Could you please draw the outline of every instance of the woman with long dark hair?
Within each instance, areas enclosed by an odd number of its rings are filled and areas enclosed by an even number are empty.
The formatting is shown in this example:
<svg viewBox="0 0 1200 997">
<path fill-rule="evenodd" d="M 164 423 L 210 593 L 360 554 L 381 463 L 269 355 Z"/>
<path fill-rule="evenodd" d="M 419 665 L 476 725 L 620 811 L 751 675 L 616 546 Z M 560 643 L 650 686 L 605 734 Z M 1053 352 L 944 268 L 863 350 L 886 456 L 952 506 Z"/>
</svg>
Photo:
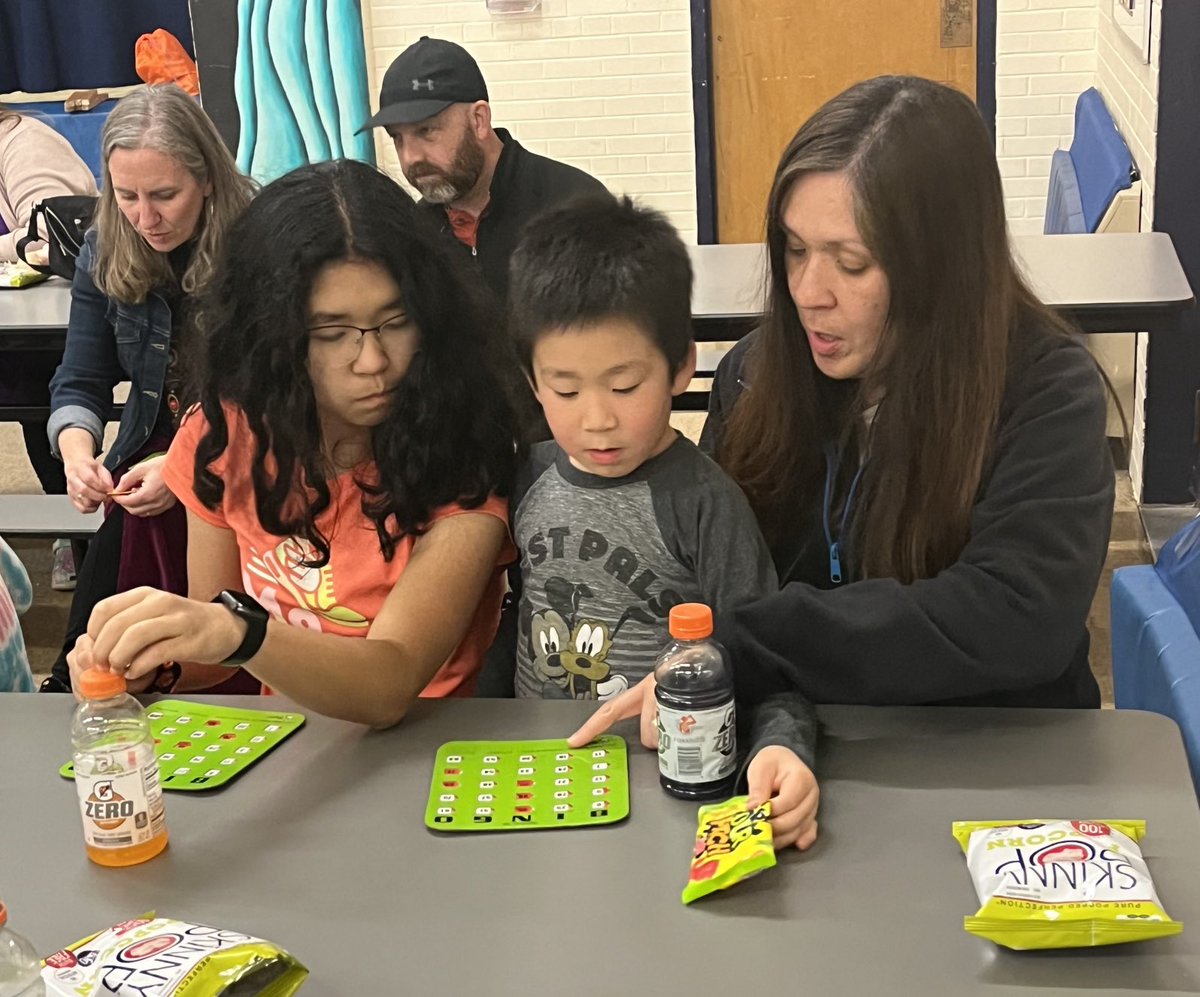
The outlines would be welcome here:
<svg viewBox="0 0 1200 997">
<path fill-rule="evenodd" d="M 970 99 L 946 86 L 912 77 L 882 77 L 854 86 L 819 109 L 785 149 L 770 194 L 767 223 L 770 285 L 766 319 L 721 362 L 704 440 L 748 496 L 771 547 L 782 585 L 778 593 L 736 609 L 718 621 L 717 634 L 731 652 L 739 701 L 755 702 L 780 689 L 798 689 L 819 703 L 1097 707 L 1101 698 L 1089 666 L 1086 618 L 1106 554 L 1115 478 L 1105 439 L 1105 401 L 1100 374 L 1079 338 L 1028 289 L 1011 256 L 998 169 L 988 131 Z M 635 687 L 584 728 L 592 734 L 619 716 L 653 708 L 647 687 Z"/>
<path fill-rule="evenodd" d="M 504 569 L 515 557 L 507 530 L 506 493 L 515 464 L 515 427 L 507 396 L 493 374 L 491 321 L 449 257 L 418 219 L 412 201 L 391 179 L 360 162 L 336 161 L 301 168 L 266 187 L 231 229 L 217 280 L 198 320 L 206 340 L 199 407 L 186 418 L 167 459 L 164 478 L 189 512 L 189 599 L 143 588 L 100 604 L 73 656 L 73 669 L 99 662 L 142 681 L 166 662 L 185 662 L 179 688 L 203 687 L 239 666 L 308 709 L 381 727 L 397 722 L 417 695 L 467 695 L 498 623 Z"/>
</svg>

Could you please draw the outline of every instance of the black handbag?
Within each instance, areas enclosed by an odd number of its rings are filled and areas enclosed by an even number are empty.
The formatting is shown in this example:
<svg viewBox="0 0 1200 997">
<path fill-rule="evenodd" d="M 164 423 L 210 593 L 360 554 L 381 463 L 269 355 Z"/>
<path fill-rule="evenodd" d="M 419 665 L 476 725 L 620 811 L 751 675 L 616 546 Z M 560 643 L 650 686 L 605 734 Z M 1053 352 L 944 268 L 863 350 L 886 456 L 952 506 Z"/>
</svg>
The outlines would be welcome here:
<svg viewBox="0 0 1200 997">
<path fill-rule="evenodd" d="M 37 271 L 73 280 L 76 259 L 83 245 L 85 234 L 91 223 L 99 197 L 84 195 L 63 195 L 44 199 L 35 205 L 31 214 L 27 234 L 17 241 L 16 250 L 21 259 Z M 25 255 L 26 244 L 46 242 L 48 250 L 48 265 L 33 263 Z"/>
</svg>

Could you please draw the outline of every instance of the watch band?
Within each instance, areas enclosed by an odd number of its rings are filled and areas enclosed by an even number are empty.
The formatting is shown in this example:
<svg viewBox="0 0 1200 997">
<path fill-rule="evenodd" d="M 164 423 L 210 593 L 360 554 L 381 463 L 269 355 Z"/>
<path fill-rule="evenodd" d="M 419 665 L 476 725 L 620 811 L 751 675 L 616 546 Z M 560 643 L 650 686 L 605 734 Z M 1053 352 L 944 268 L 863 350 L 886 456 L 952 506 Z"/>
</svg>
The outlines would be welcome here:
<svg viewBox="0 0 1200 997">
<path fill-rule="evenodd" d="M 259 603 L 247 594 L 226 588 L 211 601 L 222 604 L 247 625 L 246 633 L 239 647 L 219 664 L 232 668 L 242 666 L 257 653 L 265 639 L 269 614 Z"/>
</svg>

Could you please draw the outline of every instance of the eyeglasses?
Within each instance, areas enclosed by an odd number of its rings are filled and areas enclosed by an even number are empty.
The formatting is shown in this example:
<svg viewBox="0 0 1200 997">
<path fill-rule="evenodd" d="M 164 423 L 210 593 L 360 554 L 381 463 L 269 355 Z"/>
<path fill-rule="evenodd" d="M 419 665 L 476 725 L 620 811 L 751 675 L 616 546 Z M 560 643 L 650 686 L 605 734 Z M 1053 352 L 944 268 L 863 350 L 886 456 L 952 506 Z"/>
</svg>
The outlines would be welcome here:
<svg viewBox="0 0 1200 997">
<path fill-rule="evenodd" d="M 390 318 L 375 327 L 361 327 L 345 324 L 316 326 L 309 329 L 310 343 L 315 344 L 333 364 L 348 366 L 353 364 L 361 354 L 363 340 L 367 333 L 375 333 L 380 346 L 393 361 L 412 356 L 418 352 L 419 333 L 406 315 L 401 314 Z"/>
</svg>

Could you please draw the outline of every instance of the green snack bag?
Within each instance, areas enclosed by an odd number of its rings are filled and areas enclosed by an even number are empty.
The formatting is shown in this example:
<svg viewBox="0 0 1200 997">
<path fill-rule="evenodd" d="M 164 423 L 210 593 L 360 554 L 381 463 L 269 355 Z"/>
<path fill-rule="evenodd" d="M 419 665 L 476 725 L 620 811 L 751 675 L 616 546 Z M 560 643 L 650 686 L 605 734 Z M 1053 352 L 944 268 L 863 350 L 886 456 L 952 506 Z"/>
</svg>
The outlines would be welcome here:
<svg viewBox="0 0 1200 997">
<path fill-rule="evenodd" d="M 772 831 L 769 823 L 770 803 L 765 802 L 752 811 L 747 808 L 748 796 L 739 796 L 722 803 L 699 807 L 698 830 L 689 880 L 682 893 L 682 902 L 687 904 L 714 891 L 725 889 L 776 864 Z"/>
<path fill-rule="evenodd" d="M 301 987 L 309 971 L 287 952 L 272 943 L 235 931 L 157 917 L 152 913 L 122 923 L 84 939 L 47 958 L 41 975 L 48 997 L 84 997 L 114 994 L 131 997 L 290 997 Z"/>
</svg>

